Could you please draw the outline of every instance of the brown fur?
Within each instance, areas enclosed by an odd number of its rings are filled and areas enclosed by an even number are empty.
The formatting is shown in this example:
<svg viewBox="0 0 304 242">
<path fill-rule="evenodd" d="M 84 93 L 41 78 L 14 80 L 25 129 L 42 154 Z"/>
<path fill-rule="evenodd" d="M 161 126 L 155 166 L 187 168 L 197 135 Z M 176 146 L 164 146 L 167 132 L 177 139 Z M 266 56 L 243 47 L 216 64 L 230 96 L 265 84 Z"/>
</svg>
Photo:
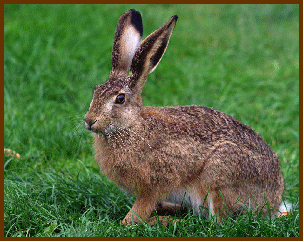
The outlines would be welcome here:
<svg viewBox="0 0 304 242">
<path fill-rule="evenodd" d="M 125 60 L 124 50 L 129 43 L 119 42 L 120 39 L 128 39 L 123 36 L 127 29 L 140 29 L 141 21 L 139 13 L 134 10 L 129 10 L 119 20 L 114 42 L 112 71 L 109 80 L 95 88 L 92 102 L 89 111 L 85 116 L 86 127 L 94 132 L 96 158 L 99 162 L 102 172 L 121 187 L 135 193 L 137 198 L 132 208 L 125 218 L 124 223 L 129 224 L 133 221 L 147 220 L 155 207 L 163 209 L 168 206 L 172 211 L 172 206 L 167 203 L 158 203 L 170 196 L 185 191 L 190 194 L 197 212 L 199 212 L 199 206 L 212 206 L 213 211 L 221 218 L 242 207 L 244 203 L 248 205 L 250 200 L 251 208 L 265 205 L 265 197 L 272 208 L 278 208 L 280 203 L 284 185 L 277 156 L 258 134 L 249 127 L 241 123 L 228 115 L 210 108 L 199 106 L 157 107 L 148 107 L 142 106 L 141 91 L 150 72 L 154 70 L 165 51 L 178 16 L 172 17 L 166 24 L 157 30 L 140 43 L 132 55 L 132 60 Z M 115 100 L 119 94 L 125 95 L 124 103 L 118 104 Z M 134 24 L 132 17 L 136 16 L 138 23 Z M 207 196 L 210 202 L 203 203 Z M 126 63 L 115 63 L 119 61 L 126 61 Z M 126 74 L 130 67 L 130 75 Z"/>
</svg>

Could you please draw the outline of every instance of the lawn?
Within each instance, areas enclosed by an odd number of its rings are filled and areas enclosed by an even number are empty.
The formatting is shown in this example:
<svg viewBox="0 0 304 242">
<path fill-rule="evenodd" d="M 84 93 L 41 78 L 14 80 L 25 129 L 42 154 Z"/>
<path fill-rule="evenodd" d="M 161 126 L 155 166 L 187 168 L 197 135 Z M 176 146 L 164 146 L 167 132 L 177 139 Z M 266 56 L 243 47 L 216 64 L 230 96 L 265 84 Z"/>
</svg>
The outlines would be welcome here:
<svg viewBox="0 0 304 242">
<path fill-rule="evenodd" d="M 4 237 L 70 236 L 85 237 L 117 236 L 182 237 L 299 237 L 299 51 L 299 5 L 293 5 L 34 5 L 9 5 L 4 6 L 4 148 L 18 153 L 20 157 L 10 153 L 4 154 Z M 134 201 L 132 194 L 126 193 L 102 175 L 94 158 L 92 133 L 84 129 L 83 118 L 89 107 L 95 85 L 105 82 L 111 69 L 111 55 L 114 33 L 119 16 L 132 7 L 142 13 L 145 37 L 166 22 L 172 15 L 177 14 L 179 18 L 166 53 L 158 67 L 149 77 L 143 92 L 144 105 L 162 106 L 195 104 L 211 107 L 227 113 L 251 127 L 260 134 L 278 155 L 285 183 L 284 200 L 293 204 L 292 215 L 287 217 L 261 219 L 258 211 L 249 212 L 235 219 L 229 218 L 222 223 L 216 223 L 214 218 L 205 219 L 196 216 L 189 210 L 177 215 L 182 221 L 164 228 L 159 224 L 151 226 L 146 224 L 125 228 L 120 223 Z"/>
</svg>

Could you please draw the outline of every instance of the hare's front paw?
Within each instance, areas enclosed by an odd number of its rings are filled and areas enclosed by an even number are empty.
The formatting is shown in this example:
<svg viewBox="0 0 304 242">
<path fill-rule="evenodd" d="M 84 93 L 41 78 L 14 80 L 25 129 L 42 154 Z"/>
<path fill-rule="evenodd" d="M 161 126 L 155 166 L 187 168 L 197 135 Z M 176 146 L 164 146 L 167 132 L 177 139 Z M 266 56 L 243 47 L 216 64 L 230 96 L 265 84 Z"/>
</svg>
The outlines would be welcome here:
<svg viewBox="0 0 304 242">
<path fill-rule="evenodd" d="M 157 216 L 155 217 L 150 218 L 146 221 L 151 225 L 152 225 L 158 222 L 159 220 L 165 228 L 166 226 L 167 228 L 167 226 L 170 222 L 173 226 L 176 222 L 180 222 L 183 221 L 183 220 L 171 218 L 170 216 Z"/>
<path fill-rule="evenodd" d="M 131 226 L 139 222 L 140 222 L 139 218 L 135 215 L 131 213 L 128 213 L 124 219 L 122 220 L 122 224 L 126 226 Z"/>
<path fill-rule="evenodd" d="M 174 219 L 169 216 L 158 216 L 156 217 L 152 217 L 147 219 L 146 222 L 151 225 L 153 225 L 159 221 L 161 222 L 164 227 L 168 227 L 166 226 L 170 223 L 173 224 L 177 222 L 181 221 L 183 220 L 175 219 Z M 140 222 L 140 220 L 138 219 L 135 220 L 134 217 L 131 217 L 127 216 L 122 220 L 122 224 L 128 227 L 136 224 Z"/>
<path fill-rule="evenodd" d="M 129 221 L 125 219 L 123 219 L 122 222 L 123 225 L 128 226 L 132 225 L 132 221 Z"/>
</svg>

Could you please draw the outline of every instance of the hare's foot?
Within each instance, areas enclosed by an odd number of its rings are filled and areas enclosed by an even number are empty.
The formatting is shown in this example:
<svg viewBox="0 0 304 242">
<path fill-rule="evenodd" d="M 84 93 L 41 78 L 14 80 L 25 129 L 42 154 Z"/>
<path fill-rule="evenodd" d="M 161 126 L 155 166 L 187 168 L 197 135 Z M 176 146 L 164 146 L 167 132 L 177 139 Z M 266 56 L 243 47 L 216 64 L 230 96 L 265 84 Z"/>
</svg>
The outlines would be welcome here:
<svg viewBox="0 0 304 242">
<path fill-rule="evenodd" d="M 156 207 L 157 213 L 161 213 L 165 216 L 159 216 L 159 215 L 152 217 L 148 217 L 152 212 L 154 208 L 154 205 L 152 208 L 152 202 L 146 202 L 144 207 L 141 200 L 142 199 L 137 199 L 134 204 L 132 208 L 128 213 L 122 222 L 125 226 L 130 226 L 135 223 L 146 222 L 151 225 L 155 224 L 159 221 L 161 221 L 162 225 L 165 227 L 170 223 L 174 224 L 175 223 L 182 220 L 172 218 L 167 215 L 172 214 L 174 214 L 181 209 L 181 206 L 176 204 L 165 202 L 158 203 Z"/>
<path fill-rule="evenodd" d="M 160 202 L 156 205 L 156 209 L 155 209 L 158 215 L 164 215 L 162 216 L 171 215 L 177 214 L 175 213 L 179 211 L 182 209 L 181 205 L 167 202 Z"/>
<path fill-rule="evenodd" d="M 183 220 L 171 218 L 170 216 L 154 216 L 156 217 L 152 217 L 148 219 L 147 218 L 147 223 L 150 223 L 148 224 L 153 225 L 159 221 L 161 221 L 162 225 L 166 228 L 169 223 L 173 224 L 177 222 L 181 221 Z"/>
<path fill-rule="evenodd" d="M 276 216 L 279 217 L 289 216 L 292 214 L 289 212 L 283 212 L 280 214 Z"/>
</svg>

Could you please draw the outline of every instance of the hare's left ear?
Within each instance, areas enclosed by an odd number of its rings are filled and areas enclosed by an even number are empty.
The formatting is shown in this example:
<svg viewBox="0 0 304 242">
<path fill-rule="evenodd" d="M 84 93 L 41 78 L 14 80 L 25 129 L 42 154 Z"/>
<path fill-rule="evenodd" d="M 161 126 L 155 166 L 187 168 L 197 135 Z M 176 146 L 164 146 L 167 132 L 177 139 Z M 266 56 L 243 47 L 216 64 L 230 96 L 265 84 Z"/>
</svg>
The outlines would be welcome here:
<svg viewBox="0 0 304 242">
<path fill-rule="evenodd" d="M 112 68 L 111 75 L 120 74 L 126 74 L 129 69 L 131 65 L 132 59 L 137 48 L 142 40 L 142 36 L 143 30 L 141 14 L 133 9 L 131 9 L 123 14 L 120 18 L 118 22 L 114 40 L 112 55 Z"/>
<path fill-rule="evenodd" d="M 179 16 L 175 15 L 165 24 L 161 27 L 145 38 L 136 51 L 131 65 L 129 77 L 130 77 L 130 83 L 129 85 L 131 89 L 135 87 L 136 92 L 140 92 L 144 85 L 146 81 L 148 74 L 152 72 L 157 66 L 166 50 L 167 47 L 178 17 Z"/>
</svg>

